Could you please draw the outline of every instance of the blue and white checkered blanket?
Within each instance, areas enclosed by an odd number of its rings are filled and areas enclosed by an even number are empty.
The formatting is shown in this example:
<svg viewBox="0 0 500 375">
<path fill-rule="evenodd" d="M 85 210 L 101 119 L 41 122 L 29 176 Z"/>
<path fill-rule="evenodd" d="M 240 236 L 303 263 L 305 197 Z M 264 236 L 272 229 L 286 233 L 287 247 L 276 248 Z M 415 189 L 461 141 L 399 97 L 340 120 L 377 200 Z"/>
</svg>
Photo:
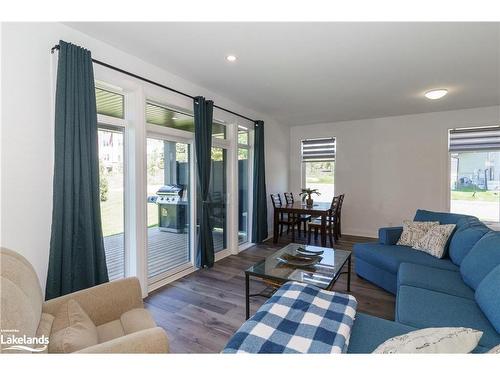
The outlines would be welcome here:
<svg viewBox="0 0 500 375">
<path fill-rule="evenodd" d="M 356 311 L 357 301 L 353 296 L 336 292 L 326 291 L 313 286 L 297 282 L 290 282 L 285 284 L 234 334 L 225 347 L 222 353 L 342 353 L 346 352 Z"/>
</svg>

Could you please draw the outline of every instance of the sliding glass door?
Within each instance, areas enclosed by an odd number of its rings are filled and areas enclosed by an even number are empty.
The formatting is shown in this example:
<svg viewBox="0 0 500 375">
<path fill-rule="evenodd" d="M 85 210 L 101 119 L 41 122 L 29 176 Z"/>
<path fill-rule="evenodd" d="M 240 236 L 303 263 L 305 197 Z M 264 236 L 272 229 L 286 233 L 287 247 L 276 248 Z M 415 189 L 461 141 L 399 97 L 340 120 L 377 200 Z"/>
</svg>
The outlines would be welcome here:
<svg viewBox="0 0 500 375">
<path fill-rule="evenodd" d="M 211 204 L 211 214 L 213 233 L 214 252 L 218 252 L 227 248 L 227 170 L 227 152 L 225 148 L 219 147 L 212 147 L 212 154 L 211 177 L 210 182 L 209 197 Z"/>
<path fill-rule="evenodd" d="M 188 267 L 192 266 L 191 247 L 191 225 L 190 204 L 191 184 L 190 180 L 191 158 L 191 147 L 189 143 L 174 141 L 167 138 L 157 137 L 147 137 L 147 193 L 148 197 L 147 218 L 147 246 L 148 280 L 152 283 Z"/>
</svg>

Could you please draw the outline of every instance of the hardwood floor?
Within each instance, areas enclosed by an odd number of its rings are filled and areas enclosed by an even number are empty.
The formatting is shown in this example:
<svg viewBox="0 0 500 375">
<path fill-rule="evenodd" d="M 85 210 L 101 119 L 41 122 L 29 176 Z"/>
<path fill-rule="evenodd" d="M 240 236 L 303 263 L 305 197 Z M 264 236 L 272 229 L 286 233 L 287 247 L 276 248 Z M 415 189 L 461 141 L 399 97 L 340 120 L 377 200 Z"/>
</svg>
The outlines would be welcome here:
<svg viewBox="0 0 500 375">
<path fill-rule="evenodd" d="M 230 337 L 245 322 L 245 285 L 244 270 L 290 242 L 290 238 L 283 236 L 277 245 L 270 241 L 252 247 L 237 255 L 230 256 L 218 261 L 212 269 L 197 271 L 162 288 L 151 293 L 145 301 L 146 308 L 151 312 L 157 324 L 165 329 L 168 335 L 171 353 L 217 353 L 222 350 Z M 358 299 L 358 311 L 393 320 L 395 297 L 352 273 L 351 284 L 351 294 Z M 344 235 L 336 246 L 341 249 L 351 250 L 354 243 L 370 241 L 374 239 Z M 251 315 L 267 300 L 262 297 L 251 297 Z M 343 274 L 336 283 L 333 289 L 345 292 L 347 276 Z M 263 289 L 265 284 L 252 278 L 249 292 L 254 293 Z M 295 242 L 304 242 L 302 238 Z"/>
</svg>

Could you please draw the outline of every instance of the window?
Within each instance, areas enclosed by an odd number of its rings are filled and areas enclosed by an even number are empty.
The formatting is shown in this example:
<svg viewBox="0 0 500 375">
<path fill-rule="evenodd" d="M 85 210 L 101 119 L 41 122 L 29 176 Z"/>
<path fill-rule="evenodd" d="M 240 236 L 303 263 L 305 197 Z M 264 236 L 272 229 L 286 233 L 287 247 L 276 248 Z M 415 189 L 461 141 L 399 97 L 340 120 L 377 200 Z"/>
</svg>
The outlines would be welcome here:
<svg viewBox="0 0 500 375">
<path fill-rule="evenodd" d="M 95 91 L 96 93 L 96 99 L 97 113 L 103 115 L 123 119 L 124 117 L 124 96 L 118 93 L 113 92 L 102 88 L 96 87 Z"/>
<path fill-rule="evenodd" d="M 147 137 L 147 183 L 148 205 L 147 211 L 148 243 L 148 277 L 151 282 L 155 282 L 160 276 L 167 276 L 180 267 L 186 267 L 191 265 L 190 224 L 190 178 L 191 146 L 187 143 L 169 140 L 168 137 L 162 138 L 155 138 Z"/>
<path fill-rule="evenodd" d="M 177 110 L 173 110 L 161 105 L 150 102 L 146 102 L 146 119 L 147 123 L 190 132 L 194 133 L 195 129 L 194 122 L 194 117 L 190 114 L 182 113 Z M 212 129 L 212 134 L 214 138 L 226 139 L 226 126 L 219 122 L 214 121 Z"/>
<path fill-rule="evenodd" d="M 313 197 L 315 201 L 322 202 L 332 202 L 334 195 L 334 174 L 336 147 L 336 143 L 335 138 L 321 138 L 317 139 L 310 139 L 302 140 L 301 144 L 302 166 L 302 180 L 304 188 L 317 189 L 321 195 Z"/>
<path fill-rule="evenodd" d="M 110 280 L 118 279 L 125 276 L 124 204 L 124 189 L 123 140 L 124 134 L 122 129 L 100 124 L 98 131 L 99 167 L 99 177 L 101 218 L 108 273 Z"/>
<path fill-rule="evenodd" d="M 209 190 L 209 199 L 211 206 L 210 212 L 213 229 L 213 237 L 214 251 L 218 252 L 227 248 L 227 162 L 227 150 L 220 147 L 212 147 L 212 151 L 211 160 L 212 158 L 210 185 Z"/>
<path fill-rule="evenodd" d="M 250 205 L 249 197 L 249 173 L 250 169 L 249 160 L 249 153 L 250 149 L 249 142 L 249 130 L 242 126 L 238 126 L 238 244 L 243 244 L 249 242 L 249 203 Z"/>
<path fill-rule="evenodd" d="M 456 129 L 450 130 L 449 139 L 450 165 L 450 212 L 472 215 L 486 222 L 499 223 L 500 217 L 500 127 L 479 127 L 477 128 Z"/>
</svg>

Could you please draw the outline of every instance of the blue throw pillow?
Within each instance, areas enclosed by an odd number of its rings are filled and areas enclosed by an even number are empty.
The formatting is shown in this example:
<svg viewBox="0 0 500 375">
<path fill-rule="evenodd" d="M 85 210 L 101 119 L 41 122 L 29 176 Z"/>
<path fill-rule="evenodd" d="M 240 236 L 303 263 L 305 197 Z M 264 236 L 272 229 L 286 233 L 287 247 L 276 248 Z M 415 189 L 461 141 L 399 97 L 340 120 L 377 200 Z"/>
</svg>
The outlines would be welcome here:
<svg viewBox="0 0 500 375">
<path fill-rule="evenodd" d="M 460 272 L 465 283 L 475 290 L 477 289 L 480 283 L 491 270 L 500 264 L 500 232 L 495 231 L 491 231 L 486 234 L 476 243 L 463 260 L 460 267 Z"/>
<path fill-rule="evenodd" d="M 484 235 L 490 231 L 490 229 L 476 218 L 465 218 L 457 221 L 457 228 L 455 232 L 451 237 L 449 245 L 449 255 L 453 263 L 459 266 L 462 262 L 462 261 L 472 248 Z"/>
<path fill-rule="evenodd" d="M 480 283 L 475 293 L 475 299 L 481 309 L 498 333 L 500 333 L 500 265 L 497 265 Z"/>
</svg>

